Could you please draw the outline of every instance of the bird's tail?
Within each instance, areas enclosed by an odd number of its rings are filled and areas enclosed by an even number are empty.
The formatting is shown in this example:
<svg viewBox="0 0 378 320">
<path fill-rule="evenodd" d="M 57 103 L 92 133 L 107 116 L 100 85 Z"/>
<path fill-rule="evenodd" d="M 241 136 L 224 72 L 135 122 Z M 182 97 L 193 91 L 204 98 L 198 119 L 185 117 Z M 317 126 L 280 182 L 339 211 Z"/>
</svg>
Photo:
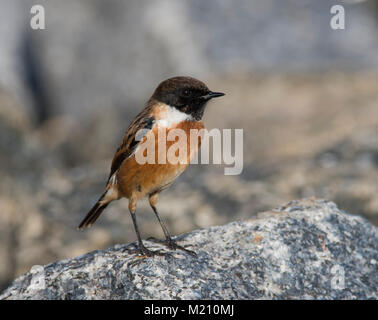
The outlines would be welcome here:
<svg viewBox="0 0 378 320">
<path fill-rule="evenodd" d="M 99 199 L 83 220 L 78 227 L 78 229 L 82 229 L 86 227 L 89 227 L 95 223 L 95 222 L 99 217 L 103 211 L 113 199 L 109 200 L 108 200 L 106 196 L 108 191 L 105 191 L 105 192 Z"/>
</svg>

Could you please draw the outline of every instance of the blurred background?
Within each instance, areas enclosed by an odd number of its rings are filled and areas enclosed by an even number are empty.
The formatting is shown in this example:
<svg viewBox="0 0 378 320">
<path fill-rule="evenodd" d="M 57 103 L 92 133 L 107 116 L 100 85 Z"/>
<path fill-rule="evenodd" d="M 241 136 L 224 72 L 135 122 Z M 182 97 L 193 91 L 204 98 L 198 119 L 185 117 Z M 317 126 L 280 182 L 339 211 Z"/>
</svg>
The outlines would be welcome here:
<svg viewBox="0 0 378 320">
<path fill-rule="evenodd" d="M 204 120 L 208 128 L 244 128 L 244 170 L 240 176 L 224 176 L 223 165 L 193 165 L 162 195 L 158 207 L 172 234 L 250 217 L 294 199 L 314 196 L 335 201 L 341 209 L 364 216 L 378 226 L 378 1 L 282 0 L 193 0 L 189 1 L 163 0 L 104 1 L 98 0 L 2 0 L 0 18 L 0 290 L 5 288 L 13 279 L 33 266 L 136 240 L 125 200 L 112 203 L 95 226 L 82 232 L 76 230 L 77 225 L 101 194 L 109 172 L 112 157 L 129 123 L 142 108 L 159 82 L 175 75 L 188 75 L 201 79 L 213 90 L 225 92 L 227 96 L 208 105 Z M 164 237 L 147 201 L 141 201 L 137 211 L 143 237 Z M 45 7 L 46 30 L 34 30 L 30 28 L 31 8 L 35 3 Z M 346 30 L 333 30 L 330 25 L 332 5 L 344 5 Z"/>
</svg>

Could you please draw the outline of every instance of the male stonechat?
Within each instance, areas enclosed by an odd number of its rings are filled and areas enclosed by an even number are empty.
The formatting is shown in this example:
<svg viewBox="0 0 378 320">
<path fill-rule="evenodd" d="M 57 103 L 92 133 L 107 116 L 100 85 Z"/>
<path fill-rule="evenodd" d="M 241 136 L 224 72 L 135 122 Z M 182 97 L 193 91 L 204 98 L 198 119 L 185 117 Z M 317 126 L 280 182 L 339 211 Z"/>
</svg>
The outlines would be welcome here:
<svg viewBox="0 0 378 320">
<path fill-rule="evenodd" d="M 126 197 L 129 201 L 129 208 L 138 241 L 138 250 L 142 255 L 149 256 L 160 253 L 156 251 L 150 251 L 143 244 L 136 220 L 136 209 L 137 201 L 148 195 L 150 204 L 163 230 L 166 239 L 164 243 L 171 249 L 180 249 L 190 253 L 194 253 L 178 245 L 172 239 L 164 223 L 159 216 L 156 206 L 160 192 L 170 186 L 177 177 L 185 171 L 190 161 L 198 150 L 201 142 L 201 135 L 198 136 L 198 143 L 194 145 L 189 141 L 190 131 L 205 129 L 202 119 L 207 102 L 213 98 L 223 96 L 224 93 L 210 91 L 204 83 L 191 77 L 174 77 L 160 83 L 147 103 L 145 108 L 140 112 L 128 128 L 114 156 L 105 191 L 77 228 L 81 229 L 92 225 L 111 202 Z M 158 152 L 154 154 L 154 163 L 141 163 L 137 161 L 139 153 L 143 153 L 141 145 L 149 139 L 154 139 L 154 144 L 157 148 L 163 142 L 159 131 L 164 130 L 164 153 L 174 142 L 166 138 L 171 130 L 179 129 L 185 132 L 188 138 L 185 140 L 187 152 L 185 161 L 172 162 L 166 161 L 159 163 L 159 157 Z M 141 131 L 143 133 L 142 137 L 138 136 Z"/>
</svg>

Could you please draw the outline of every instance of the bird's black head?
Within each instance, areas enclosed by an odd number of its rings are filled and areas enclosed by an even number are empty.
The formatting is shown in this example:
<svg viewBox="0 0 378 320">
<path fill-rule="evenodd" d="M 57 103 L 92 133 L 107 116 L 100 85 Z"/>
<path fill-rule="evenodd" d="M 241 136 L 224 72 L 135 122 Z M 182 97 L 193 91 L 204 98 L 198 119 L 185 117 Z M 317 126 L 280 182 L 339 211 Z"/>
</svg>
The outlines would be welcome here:
<svg viewBox="0 0 378 320">
<path fill-rule="evenodd" d="M 213 98 L 223 96 L 224 93 L 210 91 L 204 83 L 196 79 L 189 77 L 183 77 L 181 76 L 168 79 L 160 83 L 153 94 L 152 99 L 155 99 L 160 102 L 164 103 L 173 107 L 184 113 L 189 114 L 196 120 L 201 120 L 207 102 Z"/>
</svg>

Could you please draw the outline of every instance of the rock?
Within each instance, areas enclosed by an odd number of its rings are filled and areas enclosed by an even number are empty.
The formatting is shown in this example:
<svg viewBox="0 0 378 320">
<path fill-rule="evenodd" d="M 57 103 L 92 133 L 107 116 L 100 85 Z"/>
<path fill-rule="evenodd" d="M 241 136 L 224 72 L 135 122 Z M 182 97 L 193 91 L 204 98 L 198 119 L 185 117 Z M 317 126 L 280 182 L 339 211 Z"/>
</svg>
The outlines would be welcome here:
<svg viewBox="0 0 378 320">
<path fill-rule="evenodd" d="M 45 266 L 34 266 L 29 272 L 15 280 L 12 285 L 0 295 L 0 299 L 273 299 L 377 299 L 377 263 L 378 233 L 376 228 L 363 218 L 341 212 L 333 202 L 322 200 L 307 199 L 292 202 L 268 212 L 260 213 L 258 218 L 235 222 L 226 225 L 197 230 L 177 237 L 180 244 L 196 251 L 197 256 L 193 257 L 181 251 L 171 252 L 170 256 L 148 258 L 138 257 L 131 251 L 136 244 L 117 245 L 110 249 L 96 251 L 71 259 L 61 260 Z M 159 244 L 151 241 L 144 242 L 152 250 L 167 250 Z"/>
</svg>

